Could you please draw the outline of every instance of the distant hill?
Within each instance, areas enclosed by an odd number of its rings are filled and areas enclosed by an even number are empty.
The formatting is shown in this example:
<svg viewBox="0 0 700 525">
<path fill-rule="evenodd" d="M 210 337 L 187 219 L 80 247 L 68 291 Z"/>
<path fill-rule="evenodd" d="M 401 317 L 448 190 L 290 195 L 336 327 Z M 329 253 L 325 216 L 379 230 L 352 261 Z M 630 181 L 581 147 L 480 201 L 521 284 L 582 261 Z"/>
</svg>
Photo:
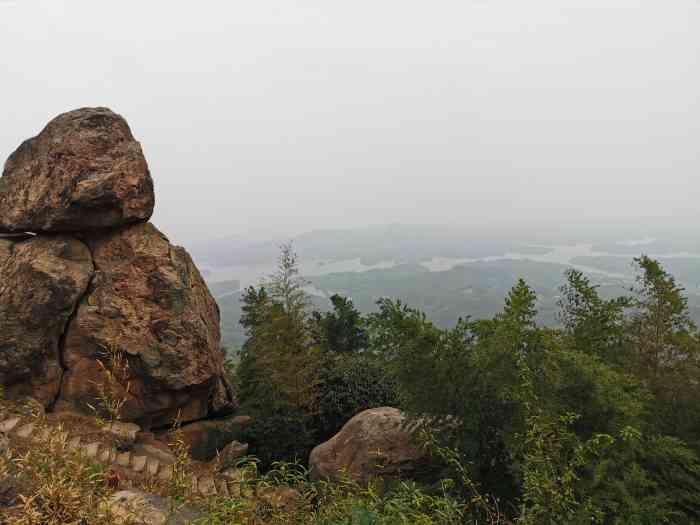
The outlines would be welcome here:
<svg viewBox="0 0 700 525">
<path fill-rule="evenodd" d="M 337 293 L 351 298 L 360 311 L 366 313 L 374 311 L 376 301 L 383 297 L 396 298 L 422 310 L 438 324 L 445 327 L 454 324 L 459 317 L 489 318 L 502 309 L 504 298 L 519 277 L 523 277 L 538 293 L 539 321 L 545 324 L 552 325 L 556 323 L 556 304 L 559 286 L 563 283 L 567 265 L 523 260 L 501 260 L 488 262 L 478 262 L 463 264 L 446 271 L 431 272 L 423 266 L 415 264 L 405 264 L 391 268 L 366 271 L 337 273 L 309 278 L 317 294 L 311 296 L 315 309 L 324 310 L 329 308 L 328 296 Z M 240 346 L 246 339 L 238 323 L 241 314 L 240 293 L 234 293 L 218 299 L 221 310 L 223 340 L 228 346 Z M 621 295 L 631 283 L 596 275 L 592 277 L 602 285 L 602 295 Z"/>
<path fill-rule="evenodd" d="M 667 238 L 661 239 L 650 239 L 638 242 L 612 242 L 598 243 L 593 245 L 593 251 L 606 253 L 614 255 L 639 256 L 641 252 L 650 255 L 658 256 L 681 252 L 698 254 L 700 251 L 700 239 L 694 238 L 689 239 Z"/>
<path fill-rule="evenodd" d="M 673 275 L 677 281 L 684 284 L 690 294 L 700 293 L 700 258 L 696 257 L 659 257 L 658 260 L 663 265 L 664 269 Z M 625 256 L 580 256 L 572 259 L 572 263 L 595 268 L 608 272 L 618 273 L 631 276 L 635 273 L 632 258 Z"/>
<path fill-rule="evenodd" d="M 239 280 L 226 280 L 228 281 L 223 281 L 208 283 L 208 286 L 213 296 L 218 299 L 218 298 L 233 294 L 239 291 L 241 287 Z"/>
<path fill-rule="evenodd" d="M 591 251 L 589 242 L 578 245 L 567 243 L 550 248 L 532 244 L 523 239 L 489 236 L 478 230 L 428 225 L 387 225 L 341 230 L 316 230 L 293 238 L 294 250 L 298 253 L 302 269 L 312 284 L 313 302 L 319 311 L 328 308 L 328 297 L 336 292 L 352 298 L 358 308 L 365 313 L 373 311 L 377 300 L 383 297 L 398 298 L 422 310 L 440 326 L 450 326 L 460 317 L 469 316 L 479 318 L 491 317 L 502 308 L 504 297 L 519 277 L 523 277 L 538 293 L 539 321 L 550 326 L 556 323 L 557 297 L 565 269 L 571 264 L 584 269 L 600 287 L 604 296 L 624 295 L 633 283 L 632 258 L 642 253 L 675 255 L 661 257 L 660 261 L 687 289 L 691 314 L 700 322 L 700 258 L 681 256 L 685 253 L 700 254 L 700 241 L 678 239 L 660 241 L 649 237 L 638 241 L 598 242 Z M 208 282 L 221 308 L 223 341 L 231 346 L 241 345 L 245 337 L 237 323 L 240 316 L 240 286 L 256 282 L 274 268 L 282 241 L 249 241 L 231 237 L 189 245 L 197 262 L 209 268 Z M 546 243 L 548 237 L 532 232 L 538 243 Z M 581 253 L 595 253 L 607 250 L 604 256 L 580 256 Z M 376 268 L 381 263 L 390 263 L 383 268 Z M 523 256 L 539 260 L 524 260 Z"/>
</svg>

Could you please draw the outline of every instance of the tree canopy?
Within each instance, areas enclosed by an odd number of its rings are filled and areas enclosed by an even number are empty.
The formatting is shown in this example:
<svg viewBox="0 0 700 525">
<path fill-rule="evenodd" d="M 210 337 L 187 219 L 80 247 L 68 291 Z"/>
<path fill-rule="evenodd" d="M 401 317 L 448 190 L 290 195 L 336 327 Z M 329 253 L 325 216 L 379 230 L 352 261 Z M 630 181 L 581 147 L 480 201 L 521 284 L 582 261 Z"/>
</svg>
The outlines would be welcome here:
<svg viewBox="0 0 700 525">
<path fill-rule="evenodd" d="M 278 273 L 261 286 L 245 292 L 242 323 L 248 336 L 238 371 L 242 400 L 260 423 L 250 436 L 251 443 L 270 460 L 306 455 L 312 446 L 334 434 L 355 413 L 374 406 L 396 405 L 412 417 L 424 439 L 435 447 L 435 471 L 423 480 L 428 487 L 438 479 L 457 478 L 469 481 L 453 491 L 458 499 L 465 486 L 491 496 L 508 518 L 523 524 L 598 523 L 611 524 L 700 523 L 700 333 L 689 317 L 685 292 L 657 261 L 645 256 L 635 259 L 638 275 L 635 287 L 625 296 L 606 299 L 581 271 L 567 270 L 559 299 L 559 326 L 537 325 L 537 294 L 523 279 L 518 280 L 504 299 L 502 310 L 491 319 L 472 319 L 466 313 L 451 329 L 438 328 L 424 313 L 396 299 L 381 299 L 372 315 L 360 315 L 350 298 L 332 295 L 330 312 L 310 312 L 291 246 L 283 249 Z M 458 458 L 444 464 L 444 457 Z"/>
</svg>

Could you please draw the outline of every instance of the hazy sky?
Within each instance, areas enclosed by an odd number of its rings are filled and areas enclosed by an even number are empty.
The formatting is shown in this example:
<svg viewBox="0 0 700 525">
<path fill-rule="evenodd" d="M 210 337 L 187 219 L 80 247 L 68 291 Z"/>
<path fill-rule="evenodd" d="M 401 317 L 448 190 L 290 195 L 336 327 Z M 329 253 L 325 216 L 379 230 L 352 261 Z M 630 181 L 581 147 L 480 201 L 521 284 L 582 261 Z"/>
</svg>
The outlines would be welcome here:
<svg viewBox="0 0 700 525">
<path fill-rule="evenodd" d="M 698 226 L 700 219 L 700 5 L 697 0 L 353 0 L 154 1 L 0 0 L 0 154 L 5 159 L 22 140 L 37 133 L 51 117 L 76 107 L 106 105 L 126 117 L 144 150 L 156 183 L 157 210 L 153 221 L 178 240 L 235 234 L 253 235 L 290 234 L 310 229 L 393 222 L 462 224 L 466 225 L 622 221 L 652 217 Z"/>
</svg>

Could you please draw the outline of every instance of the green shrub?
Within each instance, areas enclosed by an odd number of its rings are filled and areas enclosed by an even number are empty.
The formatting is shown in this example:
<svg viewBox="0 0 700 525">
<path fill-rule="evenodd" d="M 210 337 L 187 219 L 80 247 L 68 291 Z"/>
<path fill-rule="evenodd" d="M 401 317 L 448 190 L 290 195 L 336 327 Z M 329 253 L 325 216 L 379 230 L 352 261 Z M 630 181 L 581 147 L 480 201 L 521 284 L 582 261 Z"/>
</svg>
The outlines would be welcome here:
<svg viewBox="0 0 700 525">
<path fill-rule="evenodd" d="M 397 406 L 399 402 L 396 384 L 379 361 L 369 354 L 329 356 L 323 360 L 322 365 L 317 372 L 317 411 L 314 418 L 315 436 L 319 443 L 332 437 L 353 416 L 366 409 L 387 406 Z"/>
</svg>

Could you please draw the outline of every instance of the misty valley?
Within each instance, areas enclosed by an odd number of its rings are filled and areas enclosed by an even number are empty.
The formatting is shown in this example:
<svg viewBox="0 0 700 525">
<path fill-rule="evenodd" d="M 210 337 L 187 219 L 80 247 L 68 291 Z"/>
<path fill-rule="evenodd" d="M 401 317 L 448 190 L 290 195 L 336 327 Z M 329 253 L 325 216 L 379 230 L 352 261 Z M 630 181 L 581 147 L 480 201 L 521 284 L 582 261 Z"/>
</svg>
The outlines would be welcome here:
<svg viewBox="0 0 700 525">
<path fill-rule="evenodd" d="M 449 328 L 461 318 L 485 319 L 491 317 L 502 308 L 503 298 L 520 277 L 537 292 L 538 323 L 558 327 L 557 306 L 566 268 L 574 268 L 582 271 L 597 285 L 602 296 L 608 298 L 625 294 L 634 284 L 633 258 L 645 254 L 656 257 L 686 290 L 691 317 L 700 324 L 700 241 L 645 238 L 634 240 L 577 242 L 572 244 L 531 244 L 524 241 L 484 241 L 465 232 L 436 227 L 397 225 L 344 231 L 319 231 L 301 235 L 294 239 L 294 247 L 298 250 L 300 271 L 308 281 L 306 288 L 316 310 L 325 311 L 331 308 L 330 297 L 335 294 L 350 298 L 362 313 L 375 312 L 380 298 L 397 298 L 422 311 L 440 327 Z M 203 273 L 221 309 L 223 343 L 231 350 L 238 348 L 246 339 L 240 323 L 242 291 L 249 286 L 258 284 L 274 271 L 281 241 L 242 242 L 225 238 L 191 246 L 194 257 L 202 262 Z"/>
</svg>

